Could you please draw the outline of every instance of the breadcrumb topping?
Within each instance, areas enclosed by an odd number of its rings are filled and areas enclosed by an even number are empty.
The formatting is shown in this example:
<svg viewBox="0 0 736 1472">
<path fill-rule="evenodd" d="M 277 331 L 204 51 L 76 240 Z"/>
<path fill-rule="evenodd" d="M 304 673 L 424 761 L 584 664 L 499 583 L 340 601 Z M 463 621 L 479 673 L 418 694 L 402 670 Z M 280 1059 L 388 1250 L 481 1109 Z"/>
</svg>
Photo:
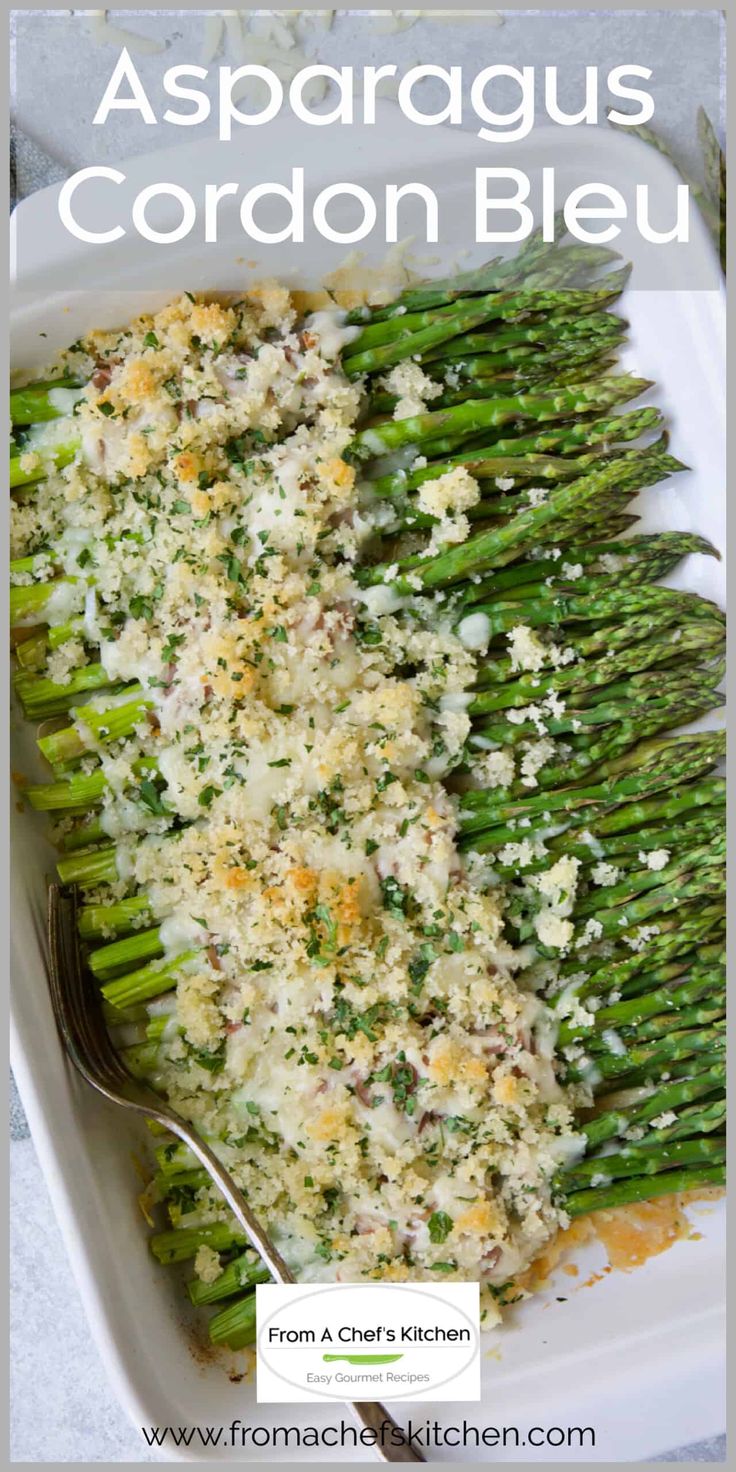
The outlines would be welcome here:
<svg viewBox="0 0 736 1472">
<path fill-rule="evenodd" d="M 407 618 L 400 603 L 371 601 L 356 586 L 353 569 L 374 526 L 359 506 L 354 471 L 345 458 L 362 393 L 340 370 L 341 317 L 326 310 L 301 323 L 286 288 L 269 282 L 235 302 L 183 297 L 125 330 L 91 334 L 66 354 L 61 368 L 90 379 L 75 412 L 84 453 L 16 508 L 16 555 L 53 543 L 63 575 L 80 580 L 79 639 L 99 643 L 102 666 L 125 700 L 136 691 L 145 704 L 133 735 L 96 745 L 106 785 L 100 820 L 116 846 L 119 896 L 144 891 L 168 961 L 179 958 L 174 1015 L 156 1053 L 156 1085 L 208 1136 L 299 1275 L 323 1280 L 480 1278 L 492 1321 L 495 1291 L 530 1264 L 561 1224 L 548 1183 L 576 1141 L 570 1103 L 555 1081 L 546 1008 L 513 979 L 521 961 L 502 938 L 503 894 L 483 883 L 457 852 L 457 809 L 441 778 L 460 763 L 469 729 L 464 693 L 474 683 L 475 653 L 439 616 Z M 578 861 L 564 858 L 537 878 L 539 942 L 568 946 Z M 467 532 L 467 510 L 479 499 L 478 483 L 462 467 L 421 486 L 419 507 L 437 518 L 442 541 Z M 388 390 L 424 404 L 437 389 L 414 364 L 388 374 Z M 477 762 L 486 786 L 507 786 L 516 776 L 512 752 L 498 749 Z M 529 786 L 555 746 L 545 737 L 522 747 L 521 780 Z M 536 635 L 519 627 L 512 642 L 513 659 L 523 669 L 539 669 Z M 80 660 L 79 642 L 60 646 L 48 672 L 61 686 Z M 215 1191 L 198 1191 L 198 1222 L 225 1214 Z M 541 850 L 520 842 L 500 857 L 531 863 Z M 218 1272 L 206 1247 L 194 1264 L 204 1283 Z M 550 697 L 545 715 L 565 708 Z"/>
</svg>

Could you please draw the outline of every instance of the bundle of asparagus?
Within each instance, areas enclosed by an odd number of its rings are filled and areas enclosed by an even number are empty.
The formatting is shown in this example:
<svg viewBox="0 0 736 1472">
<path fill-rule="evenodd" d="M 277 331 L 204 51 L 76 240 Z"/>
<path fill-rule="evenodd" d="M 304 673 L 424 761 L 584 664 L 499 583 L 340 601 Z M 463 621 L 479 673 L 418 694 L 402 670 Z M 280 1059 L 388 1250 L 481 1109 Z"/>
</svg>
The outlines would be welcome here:
<svg viewBox="0 0 736 1472">
<path fill-rule="evenodd" d="M 723 755 L 723 733 L 713 729 L 679 730 L 719 707 L 725 630 L 716 604 L 658 582 L 687 555 L 719 555 L 702 537 L 684 533 L 631 534 L 636 492 L 679 472 L 656 407 L 616 411 L 650 387 L 649 381 L 613 371 L 627 323 L 611 310 L 626 282 L 625 270 L 599 275 L 612 253 L 558 244 L 549 249 L 534 235 L 513 261 L 408 289 L 389 306 L 355 311 L 348 320 L 357 330 L 342 352 L 343 372 L 362 386 L 362 422 L 346 456 L 359 469 L 363 509 L 377 525 L 358 572 L 365 603 L 357 637 L 379 643 L 382 614 L 451 626 L 475 656 L 475 682 L 459 705 L 471 719 L 461 758 L 446 781 L 457 802 L 460 848 L 485 884 L 504 887 L 506 938 L 526 957 L 520 984 L 544 996 L 556 1034 L 557 1076 L 579 1102 L 580 1154 L 553 1177 L 554 1197 L 569 1217 L 724 1181 L 724 1018 L 723 779 L 714 773 Z M 11 622 L 19 664 L 14 686 L 29 719 L 55 722 L 37 741 L 53 779 L 26 789 L 31 806 L 61 818 L 59 877 L 85 890 L 79 926 L 114 1034 L 132 1071 L 156 1081 L 160 1041 L 178 1027 L 174 986 L 197 949 L 169 955 L 146 892 L 124 889 L 117 845 L 107 836 L 101 806 L 108 779 L 103 756 L 137 731 L 153 704 L 144 687 L 113 681 L 90 642 L 84 616 L 86 579 L 60 574 L 53 546 L 36 546 L 12 565 Z M 267 1275 L 232 1223 L 202 1221 L 200 1202 L 207 1180 L 183 1146 L 164 1138 L 149 1199 L 167 1204 L 171 1227 L 152 1238 L 160 1262 L 187 1262 L 204 1246 L 220 1257 L 217 1276 L 189 1284 L 193 1304 L 225 1303 L 209 1324 L 212 1341 L 239 1347 L 255 1332 L 254 1285 Z M 26 386 L 12 394 L 11 486 L 23 492 L 83 453 L 73 411 L 82 386 L 70 378 Z M 155 759 L 135 761 L 130 796 L 140 823 L 180 832 Z M 475 480 L 481 493 L 465 502 L 471 533 L 452 545 L 452 526 L 462 508 L 433 499 L 433 486 L 464 485 Z M 47 659 L 72 640 L 81 653 L 64 684 L 46 674 Z M 403 406 L 400 365 L 409 365 L 419 402 Z"/>
</svg>

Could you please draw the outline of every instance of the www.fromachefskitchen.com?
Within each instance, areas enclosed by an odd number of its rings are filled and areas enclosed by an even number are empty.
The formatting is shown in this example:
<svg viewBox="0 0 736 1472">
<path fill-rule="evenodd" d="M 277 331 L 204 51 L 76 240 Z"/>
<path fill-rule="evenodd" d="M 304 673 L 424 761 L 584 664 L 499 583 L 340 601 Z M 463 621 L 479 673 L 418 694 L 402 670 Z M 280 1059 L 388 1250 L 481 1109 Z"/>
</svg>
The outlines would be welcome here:
<svg viewBox="0 0 736 1472">
<path fill-rule="evenodd" d="M 587 1450 L 596 1447 L 596 1432 L 594 1427 L 559 1427 L 477 1426 L 465 1421 L 445 1424 L 429 1419 L 421 1421 L 409 1420 L 403 1432 L 387 1420 L 378 1429 L 360 1428 L 346 1421 L 324 1426 L 282 1424 L 275 1426 L 247 1424 L 235 1419 L 229 1426 L 185 1426 L 141 1427 L 147 1446 L 162 1448 L 171 1447 L 232 1449 L 253 1447 L 263 1450 L 334 1448 L 356 1449 L 399 1444 L 402 1437 L 418 1450 L 431 1450 L 435 1448 L 567 1448 L 571 1450 Z"/>
</svg>

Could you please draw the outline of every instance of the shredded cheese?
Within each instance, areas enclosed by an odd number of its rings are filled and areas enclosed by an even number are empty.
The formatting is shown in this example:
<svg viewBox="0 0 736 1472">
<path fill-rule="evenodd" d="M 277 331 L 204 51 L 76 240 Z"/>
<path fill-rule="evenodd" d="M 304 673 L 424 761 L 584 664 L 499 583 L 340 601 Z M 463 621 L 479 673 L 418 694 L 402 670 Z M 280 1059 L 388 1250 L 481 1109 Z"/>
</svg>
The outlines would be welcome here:
<svg viewBox="0 0 736 1472">
<path fill-rule="evenodd" d="M 156 1085 L 206 1133 L 301 1277 L 329 1280 L 433 1280 L 433 1272 L 500 1286 L 527 1266 L 561 1224 L 549 1181 L 576 1141 L 573 1117 L 542 1046 L 544 1003 L 515 984 L 518 961 L 502 937 L 502 898 L 462 861 L 456 842 L 457 809 L 441 778 L 462 759 L 477 650 L 488 640 L 482 615 L 470 616 L 457 634 L 437 615 L 426 623 L 408 616 L 389 587 L 360 592 L 353 576 L 372 523 L 360 513 L 355 472 L 344 456 L 360 410 L 360 390 L 342 373 L 338 354 L 350 331 L 333 308 L 300 320 L 288 290 L 271 281 L 230 302 L 183 297 L 124 330 L 92 333 L 59 366 L 89 380 L 75 413 L 84 453 L 16 507 L 16 551 L 54 544 L 81 610 L 111 683 L 142 689 L 151 710 L 123 739 L 95 744 L 107 785 L 100 820 L 115 846 L 119 878 L 112 895 L 145 892 L 167 961 L 190 955 L 177 971 L 174 1011 L 157 1051 Z M 578 861 L 564 858 L 530 881 L 539 894 L 538 940 L 563 949 L 569 942 Z M 441 535 L 465 534 L 478 483 L 460 468 L 422 486 L 420 504 L 438 516 Z M 492 750 L 480 757 L 476 772 L 487 787 L 509 786 L 517 773 L 512 750 Z M 530 783 L 555 748 L 546 736 L 521 750 L 521 780 Z M 214 1190 L 198 1192 L 198 1220 L 218 1220 L 225 1210 Z M 52 675 L 63 685 L 79 653 L 78 646 L 56 656 Z M 215 1265 L 203 1248 L 194 1266 L 204 1282 L 214 1281 Z M 71 616 L 66 596 L 48 614 L 53 625 Z M 545 848 L 521 841 L 516 853 L 537 860 Z M 563 707 L 550 696 L 542 715 Z"/>
</svg>

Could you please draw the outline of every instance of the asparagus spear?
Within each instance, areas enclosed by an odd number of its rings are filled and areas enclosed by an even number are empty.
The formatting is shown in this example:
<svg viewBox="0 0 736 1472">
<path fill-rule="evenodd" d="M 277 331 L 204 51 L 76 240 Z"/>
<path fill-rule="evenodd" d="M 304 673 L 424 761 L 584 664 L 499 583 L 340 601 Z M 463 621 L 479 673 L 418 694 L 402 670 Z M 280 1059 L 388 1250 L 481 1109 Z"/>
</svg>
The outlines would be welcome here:
<svg viewBox="0 0 736 1472">
<path fill-rule="evenodd" d="M 12 627 L 28 624 L 36 625 L 56 617 L 59 613 L 78 611 L 82 607 L 84 596 L 84 586 L 77 578 L 65 577 L 49 582 L 15 586 L 10 588 L 10 623 Z"/>
<path fill-rule="evenodd" d="M 218 1302 L 225 1298 L 232 1297 L 242 1292 L 244 1288 L 257 1283 L 268 1281 L 270 1277 L 269 1271 L 252 1252 L 244 1252 L 227 1264 L 220 1276 L 210 1283 L 195 1279 L 188 1284 L 189 1297 L 194 1306 Z"/>
<path fill-rule="evenodd" d="M 605 308 L 621 293 L 630 272 L 626 269 L 608 275 L 597 289 L 556 291 L 543 289 L 494 294 L 459 300 L 456 304 L 427 311 L 410 313 L 364 328 L 355 340 L 347 345 L 343 354 L 343 365 L 347 375 L 353 377 L 382 370 L 408 358 L 412 358 L 450 339 L 492 320 L 515 318 L 529 311 L 548 312 L 562 307 L 568 314 L 592 312 Z"/>
<path fill-rule="evenodd" d="M 246 1240 L 240 1228 L 225 1222 L 215 1222 L 210 1224 L 188 1229 L 181 1228 L 159 1232 L 150 1239 L 150 1249 L 160 1263 L 169 1264 L 186 1261 L 194 1258 L 199 1247 L 205 1244 L 218 1252 L 224 1252 L 235 1246 L 246 1246 Z"/>
<path fill-rule="evenodd" d="M 701 106 L 697 115 L 698 135 L 704 161 L 706 191 L 714 212 L 717 212 L 717 227 L 711 215 L 707 217 L 717 234 L 719 253 L 722 269 L 726 273 L 727 251 L 727 220 L 726 209 L 727 185 L 726 160 L 713 126 L 705 110 Z"/>
<path fill-rule="evenodd" d="M 102 665 L 97 662 L 91 662 L 74 671 L 66 684 L 60 684 L 31 672 L 21 671 L 15 675 L 13 683 L 17 694 L 29 719 L 41 720 L 68 710 L 82 694 L 107 690 L 111 693 L 122 688 L 110 679 Z"/>
<path fill-rule="evenodd" d="M 256 1335 L 256 1314 L 255 1293 L 251 1293 L 224 1308 L 211 1319 L 209 1325 L 209 1335 L 213 1344 L 225 1344 L 232 1350 L 243 1348 L 254 1342 Z"/>
<path fill-rule="evenodd" d="M 564 423 L 533 434 L 495 438 L 490 431 L 487 446 L 470 449 L 447 458 L 429 461 L 415 469 L 399 469 L 385 475 L 365 477 L 361 481 L 368 498 L 397 499 L 401 502 L 428 480 L 435 479 L 461 465 L 480 481 L 508 477 L 515 482 L 575 479 L 596 459 L 613 452 L 611 448 L 637 438 L 648 430 L 661 427 L 661 413 L 657 409 L 643 408 L 630 413 Z M 603 443 L 609 447 L 605 452 L 601 447 Z"/>
<path fill-rule="evenodd" d="M 642 745 L 632 765 L 640 769 L 629 775 L 619 776 L 614 773 L 610 779 L 588 787 L 572 787 L 521 799 L 493 798 L 484 792 L 467 792 L 461 797 L 460 804 L 463 825 L 469 828 L 474 814 L 482 814 L 482 826 L 522 819 L 538 814 L 550 814 L 570 808 L 577 814 L 591 803 L 613 805 L 649 795 L 706 772 L 723 757 L 725 746 L 723 732 L 715 731 L 665 739 Z"/>
<path fill-rule="evenodd" d="M 688 1059 L 688 1068 L 694 1055 L 712 1051 L 723 1045 L 723 1024 L 717 1021 L 710 1026 L 670 1031 L 666 1037 L 621 1051 L 613 1051 L 595 1054 L 595 1069 L 600 1078 L 608 1084 L 614 1079 L 619 1087 L 630 1087 L 655 1079 L 676 1062 Z M 570 1063 L 567 1077 L 574 1079 L 585 1077 L 587 1066 Z"/>
<path fill-rule="evenodd" d="M 125 698 L 120 704 L 108 706 L 98 709 L 88 705 L 80 709 L 72 725 L 39 738 L 38 745 L 41 752 L 52 765 L 78 760 L 98 743 L 107 744 L 131 735 L 144 719 L 154 703 L 144 695 L 139 687 L 127 687 L 122 693 Z"/>
<path fill-rule="evenodd" d="M 33 808 L 39 811 L 59 811 L 68 814 L 89 812 L 103 797 L 108 787 L 108 781 L 103 771 L 96 770 L 86 774 L 78 774 L 73 770 L 55 782 L 29 785 L 24 791 Z M 157 769 L 155 758 L 142 757 L 132 763 L 133 775 L 141 779 L 138 787 L 131 788 L 131 796 L 136 797 L 143 809 L 147 809 L 152 816 L 163 816 L 168 810 L 165 798 L 156 785 Z M 81 874 L 66 882 L 83 882 Z M 76 862 L 81 862 L 81 856 L 77 856 Z"/>
<path fill-rule="evenodd" d="M 719 653 L 724 643 L 725 631 L 720 618 L 702 618 L 698 616 L 675 626 L 680 636 L 674 643 L 671 624 L 651 638 L 637 641 L 638 620 L 627 619 L 621 628 L 630 631 L 631 641 L 615 652 L 597 659 L 580 658 L 548 672 L 526 674 L 516 671 L 510 658 L 500 661 L 486 661 L 480 668 L 471 709 L 473 714 L 486 714 L 507 709 L 518 709 L 538 701 L 551 692 L 566 692 L 573 700 L 584 703 L 614 686 L 619 694 L 644 688 L 656 674 L 653 665 L 669 669 L 676 654 L 709 656 Z M 576 652 L 565 631 L 566 646 Z"/>
<path fill-rule="evenodd" d="M 101 939 L 106 935 L 120 935 L 136 929 L 139 923 L 147 921 L 151 916 L 150 900 L 143 894 L 136 895 L 108 904 L 88 904 L 80 907 L 78 918 L 79 932 L 82 938 L 88 941 Z M 113 878 L 117 877 L 116 866 Z"/>
<path fill-rule="evenodd" d="M 588 1150 L 596 1149 L 607 1141 L 647 1124 L 659 1116 L 706 1098 L 716 1093 L 722 1095 L 726 1070 L 722 1061 L 706 1069 L 697 1067 L 697 1058 L 688 1077 L 652 1087 L 642 1101 L 625 1109 L 615 1108 L 605 1109 L 580 1128 L 587 1140 Z"/>
<path fill-rule="evenodd" d="M 428 366 L 438 363 L 444 363 L 473 354 L 489 354 L 497 355 L 539 350 L 546 345 L 554 349 L 568 342 L 578 343 L 594 337 L 602 343 L 616 339 L 627 331 L 628 323 L 616 313 L 598 312 L 571 319 L 552 313 L 532 321 L 488 329 L 458 337 L 422 355 L 422 362 Z"/>
<path fill-rule="evenodd" d="M 656 1174 L 671 1169 L 705 1163 L 712 1165 L 725 1161 L 725 1137 L 712 1138 L 707 1137 L 671 1142 L 648 1141 L 643 1146 L 631 1145 L 614 1154 L 586 1159 L 558 1179 L 558 1186 L 568 1193 L 596 1183 L 596 1177 L 602 1177 L 606 1185 L 618 1178 L 628 1178 Z"/>
<path fill-rule="evenodd" d="M 348 314 L 347 322 L 361 324 L 368 320 L 376 322 L 407 311 L 421 310 L 450 303 L 463 296 L 497 290 L 511 282 L 523 281 L 535 267 L 556 256 L 555 246 L 566 231 L 563 215 L 560 211 L 556 217 L 553 241 L 544 241 L 542 230 L 533 231 L 521 245 L 516 256 L 506 259 L 499 257 L 474 270 L 410 286 L 388 305 L 370 308 L 362 305 Z M 577 245 L 574 249 L 577 262 L 590 266 L 594 262 L 600 265 L 617 258 L 614 252 L 601 248 L 589 258 Z"/>
<path fill-rule="evenodd" d="M 128 1007 L 161 995 L 171 988 L 180 972 L 187 967 L 189 963 L 200 959 L 200 952 L 193 949 L 182 952 L 172 958 L 161 963 L 155 961 L 108 982 L 102 988 L 102 994 L 106 1001 L 118 1008 Z"/>
<path fill-rule="evenodd" d="M 726 270 L 725 227 L 725 197 L 726 181 L 725 160 L 720 150 L 715 133 L 704 109 L 700 108 L 698 114 L 698 134 L 703 152 L 706 172 L 706 188 L 691 177 L 674 157 L 666 140 L 655 130 L 646 125 L 638 125 L 615 123 L 609 118 L 610 125 L 619 128 L 626 128 L 626 133 L 634 135 L 660 152 L 673 163 L 680 177 L 687 185 L 718 245 L 722 268 Z M 715 173 L 719 176 L 717 193 L 713 187 Z"/>
<path fill-rule="evenodd" d="M 709 993 L 714 983 L 714 971 L 709 967 L 700 972 L 694 967 L 687 980 L 680 986 L 660 988 L 651 992 L 601 1008 L 592 1015 L 592 1021 L 588 1024 L 563 1022 L 558 1030 L 557 1044 L 560 1048 L 570 1041 L 582 1038 L 587 1039 L 610 1028 L 618 1031 L 623 1028 L 633 1027 L 649 1018 L 676 1011 Z"/>
<path fill-rule="evenodd" d="M 725 1165 L 719 1164 L 714 1166 L 700 1165 L 666 1171 L 652 1178 L 645 1175 L 624 1180 L 607 1187 L 599 1187 L 573 1192 L 564 1199 L 564 1210 L 570 1218 L 596 1211 L 607 1210 L 619 1206 L 647 1200 L 663 1195 L 721 1186 L 725 1183 Z"/>
<path fill-rule="evenodd" d="M 358 434 L 349 447 L 350 456 L 356 461 L 371 459 L 408 445 L 420 446 L 444 435 L 460 434 L 465 437 L 523 419 L 541 422 L 609 409 L 646 391 L 651 385 L 650 381 L 627 375 L 620 376 L 561 390 L 556 394 L 521 394 L 489 401 L 471 401 L 456 408 L 427 413 L 375 426 Z"/>
<path fill-rule="evenodd" d="M 69 376 L 40 382 L 36 382 L 10 392 L 10 416 L 12 425 L 25 425 L 52 420 L 68 415 L 83 394 L 83 387 L 79 381 Z"/>
<path fill-rule="evenodd" d="M 123 938 L 98 947 L 91 951 L 88 957 L 88 963 L 94 975 L 100 980 L 110 979 L 122 972 L 127 972 L 143 961 L 152 961 L 159 958 L 164 952 L 159 926 L 146 930 L 139 930 Z"/>
<path fill-rule="evenodd" d="M 11 458 L 9 480 L 11 490 L 31 486 L 49 474 L 66 466 L 73 462 L 81 447 L 81 438 L 71 425 L 65 430 L 65 439 L 46 442 L 40 440 L 27 447 L 38 456 L 40 463 L 29 468 L 23 468 L 23 454 Z M 66 425 L 65 419 L 57 422 Z"/>
<path fill-rule="evenodd" d="M 456 547 L 429 558 L 411 557 L 403 560 L 396 572 L 396 565 L 379 564 L 365 569 L 360 578 L 362 585 L 367 587 L 388 583 L 398 594 L 409 595 L 419 590 L 451 586 L 477 573 L 504 566 L 535 544 L 566 510 L 574 511 L 579 517 L 592 510 L 592 504 L 615 485 L 620 486 L 623 478 L 632 489 L 653 483 L 681 467 L 672 457 L 657 453 L 631 452 L 635 458 L 627 455 L 598 471 L 552 489 L 544 500 L 521 511 L 501 525 L 478 533 Z"/>
<path fill-rule="evenodd" d="M 365 482 L 373 494 L 388 497 L 418 488 L 427 479 L 436 478 L 459 465 L 465 465 L 470 474 L 481 477 L 508 473 L 482 467 L 501 457 L 504 468 L 509 461 L 508 475 L 524 474 L 524 467 L 529 456 L 549 455 L 554 452 L 574 469 L 580 458 L 578 452 L 604 443 L 617 444 L 636 439 L 642 434 L 661 425 L 662 419 L 660 410 L 647 407 L 624 414 L 583 419 L 576 423 L 562 423 L 532 434 L 493 438 L 487 448 L 467 450 L 448 459 L 431 462 L 417 470 L 397 470 L 387 475 L 369 479 Z"/>
</svg>

